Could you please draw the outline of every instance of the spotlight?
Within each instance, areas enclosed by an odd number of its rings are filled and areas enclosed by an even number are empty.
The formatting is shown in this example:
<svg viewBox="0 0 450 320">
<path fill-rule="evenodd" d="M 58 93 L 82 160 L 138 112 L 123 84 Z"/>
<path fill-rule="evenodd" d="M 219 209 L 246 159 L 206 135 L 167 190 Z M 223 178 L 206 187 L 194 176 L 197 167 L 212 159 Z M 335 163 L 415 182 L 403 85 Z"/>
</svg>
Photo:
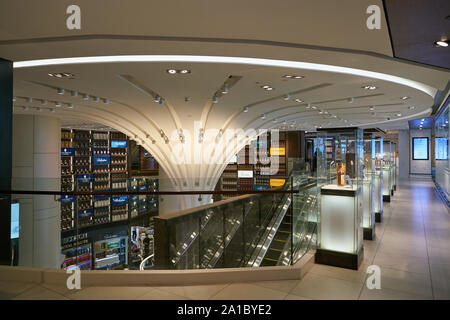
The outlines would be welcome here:
<svg viewBox="0 0 450 320">
<path fill-rule="evenodd" d="M 297 98 L 296 97 L 295 102 L 300 103 L 304 102 L 300 99 Z"/>
<path fill-rule="evenodd" d="M 248 106 L 244 107 L 244 108 L 243 112 L 247 113 L 249 110 Z"/>
<path fill-rule="evenodd" d="M 179 71 L 181 74 L 187 74 L 191 72 L 189 69 L 183 69 Z"/>
<path fill-rule="evenodd" d="M 310 109 L 311 108 L 311 104 L 309 102 L 306 107 L 306 109 Z"/>
<path fill-rule="evenodd" d="M 375 86 L 370 85 L 366 85 L 362 87 L 363 89 L 370 90 L 375 90 L 378 88 Z"/>
<path fill-rule="evenodd" d="M 310 107 L 314 110 L 316 110 L 318 108 L 315 106 Z"/>
<path fill-rule="evenodd" d="M 283 78 L 293 78 L 293 76 L 291 75 L 284 75 Z"/>
<path fill-rule="evenodd" d="M 78 91 L 72 91 L 71 94 L 71 96 L 76 97 L 78 96 Z"/>
<path fill-rule="evenodd" d="M 33 101 L 33 98 L 29 98 L 31 97 L 27 98 L 27 102 L 30 103 L 34 102 Z"/>
<path fill-rule="evenodd" d="M 215 103 L 218 103 L 219 102 L 219 98 L 216 96 L 214 96 L 212 100 L 214 104 Z"/>
<path fill-rule="evenodd" d="M 74 108 L 74 104 L 68 104 L 68 108 L 73 109 Z"/>
<path fill-rule="evenodd" d="M 14 95 L 12 100 L 14 103 L 17 99 Z"/>
<path fill-rule="evenodd" d="M 221 94 L 227 94 L 229 90 L 227 87 L 224 87 L 221 92 L 223 93 Z"/>
<path fill-rule="evenodd" d="M 58 87 L 57 92 L 59 95 L 64 95 L 65 91 L 63 88 L 59 88 Z"/>
<path fill-rule="evenodd" d="M 261 117 L 262 120 L 265 120 L 266 119 L 266 115 L 264 114 L 262 114 Z"/>
<path fill-rule="evenodd" d="M 191 101 L 191 97 L 185 97 L 185 102 L 187 102 Z"/>
<path fill-rule="evenodd" d="M 168 68 L 167 73 L 171 74 L 175 74 L 178 72 L 174 69 L 169 69 Z"/>
<path fill-rule="evenodd" d="M 354 102 L 354 98 L 352 97 L 348 99 L 349 104 L 350 103 L 353 103 Z"/>
<path fill-rule="evenodd" d="M 57 107 L 61 107 L 62 103 L 60 102 L 55 102 L 55 106 Z"/>
<path fill-rule="evenodd" d="M 436 41 L 435 44 L 436 46 L 443 47 L 448 47 L 448 41 L 446 40 L 439 40 L 441 41 Z"/>
<path fill-rule="evenodd" d="M 100 101 L 99 97 L 94 97 L 93 100 L 95 102 L 99 102 Z"/>
<path fill-rule="evenodd" d="M 55 109 L 51 108 L 48 110 L 53 113 L 55 112 Z"/>
<path fill-rule="evenodd" d="M 404 96 L 400 98 L 403 100 L 406 100 L 410 98 L 408 96 Z"/>
<path fill-rule="evenodd" d="M 47 105 L 48 104 L 48 100 L 44 99 L 45 100 L 42 100 L 41 104 L 43 105 Z"/>
<path fill-rule="evenodd" d="M 375 110 L 375 106 L 371 106 L 369 109 L 370 111 L 374 111 Z"/>
<path fill-rule="evenodd" d="M 156 96 L 154 99 L 155 102 L 159 103 L 161 101 L 161 97 L 160 96 Z"/>
<path fill-rule="evenodd" d="M 103 99 L 103 101 L 105 104 L 109 104 L 110 102 L 110 100 L 108 99 Z"/>
<path fill-rule="evenodd" d="M 89 95 L 88 94 L 84 94 L 83 97 L 84 100 L 89 100 Z"/>
<path fill-rule="evenodd" d="M 275 117 L 272 121 L 275 123 L 277 123 L 278 119 L 276 118 Z"/>
<path fill-rule="evenodd" d="M 163 98 L 162 97 L 159 103 L 162 105 L 165 103 L 165 99 Z"/>
<path fill-rule="evenodd" d="M 283 96 L 283 99 L 286 101 L 290 99 L 290 95 L 288 94 L 287 94 Z"/>
<path fill-rule="evenodd" d="M 407 108 L 410 110 L 414 110 L 415 108 L 415 106 L 411 106 Z"/>
</svg>

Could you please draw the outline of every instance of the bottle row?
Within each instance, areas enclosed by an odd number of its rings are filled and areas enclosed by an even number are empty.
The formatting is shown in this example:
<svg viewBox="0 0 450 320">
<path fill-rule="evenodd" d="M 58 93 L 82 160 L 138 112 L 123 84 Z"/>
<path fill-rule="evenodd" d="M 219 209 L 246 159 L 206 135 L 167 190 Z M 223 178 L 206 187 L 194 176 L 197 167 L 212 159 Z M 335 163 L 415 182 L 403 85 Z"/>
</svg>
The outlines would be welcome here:
<svg viewBox="0 0 450 320">
<path fill-rule="evenodd" d="M 93 150 L 92 152 L 93 156 L 105 156 L 109 155 L 109 151 L 107 150 Z"/>
<path fill-rule="evenodd" d="M 92 143 L 92 147 L 95 148 L 103 148 L 107 149 L 108 147 L 108 141 L 104 140 L 99 140 L 101 141 L 93 141 Z"/>
<path fill-rule="evenodd" d="M 126 189 L 127 187 L 127 183 L 126 181 L 124 182 L 113 182 L 112 185 L 112 189 Z"/>
<path fill-rule="evenodd" d="M 110 205 L 110 200 L 108 199 L 103 199 L 101 200 L 95 200 L 94 202 L 94 206 L 95 208 L 106 207 Z"/>
<path fill-rule="evenodd" d="M 92 135 L 93 139 L 96 140 L 108 140 L 108 133 L 98 133 L 94 132 Z"/>
<path fill-rule="evenodd" d="M 109 215 L 110 211 L 109 212 L 109 207 L 105 207 L 101 208 L 96 208 L 94 212 L 94 216 L 97 217 L 99 217 Z"/>
<path fill-rule="evenodd" d="M 128 213 L 121 213 L 123 214 L 118 214 L 112 215 L 111 219 L 113 221 L 111 222 L 126 220 L 128 219 Z"/>
<path fill-rule="evenodd" d="M 73 148 L 74 145 L 72 141 L 61 141 L 61 148 Z"/>
<path fill-rule="evenodd" d="M 101 182 L 103 183 L 95 184 L 93 186 L 93 190 L 95 191 L 104 190 L 108 190 L 109 188 L 109 183 L 107 183 Z"/>
</svg>

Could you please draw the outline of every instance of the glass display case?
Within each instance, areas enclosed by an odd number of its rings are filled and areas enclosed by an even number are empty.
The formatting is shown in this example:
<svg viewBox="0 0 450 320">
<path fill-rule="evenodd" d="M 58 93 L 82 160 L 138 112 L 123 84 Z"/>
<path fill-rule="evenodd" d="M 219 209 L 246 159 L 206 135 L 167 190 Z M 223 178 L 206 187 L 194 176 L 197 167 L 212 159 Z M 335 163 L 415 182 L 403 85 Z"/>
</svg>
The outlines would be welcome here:
<svg viewBox="0 0 450 320">
<path fill-rule="evenodd" d="M 398 163 L 397 143 L 395 142 L 391 142 L 392 163 L 391 172 L 391 182 L 392 186 L 391 187 L 391 195 L 393 196 L 396 189 L 397 173 Z"/>
<path fill-rule="evenodd" d="M 385 202 L 389 202 L 391 201 L 392 179 L 392 173 L 393 159 L 391 149 L 391 142 L 389 141 L 383 141 L 383 197 L 383 201 Z"/>
<path fill-rule="evenodd" d="M 363 232 L 365 240 L 373 240 L 375 237 L 375 175 L 376 171 L 375 162 L 375 139 L 374 134 L 365 134 L 363 142 L 364 153 L 363 156 L 364 161 L 363 164 L 363 177 L 362 181 L 363 197 Z"/>
<path fill-rule="evenodd" d="M 322 139 L 326 147 L 328 140 L 332 142 L 332 160 L 329 165 L 323 158 L 327 156 L 326 152 L 317 152 L 317 171 L 318 181 L 327 181 L 320 185 L 319 219 L 318 230 L 318 246 L 315 258 L 316 263 L 325 264 L 357 270 L 363 258 L 363 221 L 362 217 L 363 209 L 364 152 L 363 143 L 363 130 L 358 128 L 338 128 L 334 129 L 319 130 L 318 138 Z M 328 179 L 319 179 L 322 177 L 328 177 Z"/>
<path fill-rule="evenodd" d="M 375 149 L 375 160 L 374 181 L 375 195 L 374 200 L 375 222 L 382 222 L 383 218 L 383 137 L 377 137 L 374 139 Z"/>
</svg>

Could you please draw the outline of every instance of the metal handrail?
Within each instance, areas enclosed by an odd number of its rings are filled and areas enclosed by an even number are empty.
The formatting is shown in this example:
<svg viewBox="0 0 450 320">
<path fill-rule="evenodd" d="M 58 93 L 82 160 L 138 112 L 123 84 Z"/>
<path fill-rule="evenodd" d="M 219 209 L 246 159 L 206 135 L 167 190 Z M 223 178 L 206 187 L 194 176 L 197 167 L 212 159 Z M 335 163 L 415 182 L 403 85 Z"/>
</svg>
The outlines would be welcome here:
<svg viewBox="0 0 450 320">
<path fill-rule="evenodd" d="M 144 264 L 150 259 L 154 257 L 154 254 L 152 254 L 150 255 L 143 260 L 142 261 L 139 268 L 141 271 L 144 270 Z"/>
</svg>

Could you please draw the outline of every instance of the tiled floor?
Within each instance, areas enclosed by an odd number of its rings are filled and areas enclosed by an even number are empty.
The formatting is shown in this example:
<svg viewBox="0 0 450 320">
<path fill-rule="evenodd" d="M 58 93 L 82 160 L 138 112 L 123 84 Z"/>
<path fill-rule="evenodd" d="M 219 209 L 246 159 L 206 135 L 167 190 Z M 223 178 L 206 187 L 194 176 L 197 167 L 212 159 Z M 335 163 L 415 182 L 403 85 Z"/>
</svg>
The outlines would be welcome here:
<svg viewBox="0 0 450 320">
<path fill-rule="evenodd" d="M 358 271 L 319 265 L 314 265 L 304 279 L 297 281 L 271 281 L 212 285 L 175 287 L 86 287 L 73 292 L 62 286 L 38 285 L 16 282 L 0 282 L 0 299 L 215 299 L 220 300 L 243 299 L 257 300 L 274 299 L 450 299 L 450 215 L 447 209 L 437 198 L 430 179 L 415 179 L 399 183 L 392 203 L 384 205 L 384 223 L 377 225 L 376 231 L 377 239 L 373 241 L 364 241 L 365 257 L 362 265 Z M 381 289 L 368 289 L 365 284 L 367 267 L 374 264 L 381 268 Z"/>
</svg>

